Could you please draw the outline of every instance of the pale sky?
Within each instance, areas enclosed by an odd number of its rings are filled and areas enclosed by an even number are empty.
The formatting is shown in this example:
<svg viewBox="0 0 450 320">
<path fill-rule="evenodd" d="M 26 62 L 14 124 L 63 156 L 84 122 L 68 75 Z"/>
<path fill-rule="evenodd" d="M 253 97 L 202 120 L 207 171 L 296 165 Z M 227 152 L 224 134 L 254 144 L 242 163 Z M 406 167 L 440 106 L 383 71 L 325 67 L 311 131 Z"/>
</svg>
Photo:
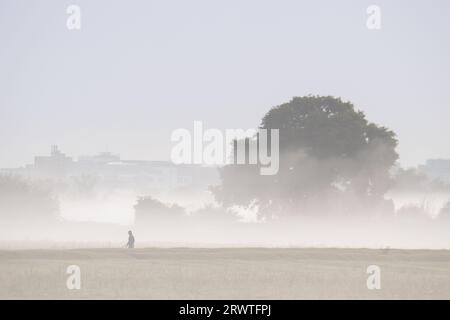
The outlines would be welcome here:
<svg viewBox="0 0 450 320">
<path fill-rule="evenodd" d="M 40 1 L 0 0 L 0 167 L 16 167 L 32 162 L 34 154 L 48 154 L 51 144 L 58 144 L 63 151 L 72 156 L 108 151 L 119 153 L 125 159 L 169 160 L 171 147 L 170 136 L 173 130 L 184 127 L 192 130 L 194 120 L 202 120 L 206 128 L 255 128 L 269 108 L 289 101 L 292 97 L 310 94 L 335 95 L 351 101 L 366 114 L 369 120 L 390 127 L 399 135 L 401 163 L 407 166 L 419 164 L 429 158 L 450 158 L 450 50 L 450 4 L 449 0 L 413 1 L 370 1 L 228 0 L 224 1 L 200 0 L 120 1 L 102 0 Z M 380 6 L 382 13 L 382 29 L 377 31 L 366 29 L 367 7 L 373 4 Z M 67 8 L 71 3 L 81 7 L 81 31 L 69 31 L 66 26 Z"/>
</svg>

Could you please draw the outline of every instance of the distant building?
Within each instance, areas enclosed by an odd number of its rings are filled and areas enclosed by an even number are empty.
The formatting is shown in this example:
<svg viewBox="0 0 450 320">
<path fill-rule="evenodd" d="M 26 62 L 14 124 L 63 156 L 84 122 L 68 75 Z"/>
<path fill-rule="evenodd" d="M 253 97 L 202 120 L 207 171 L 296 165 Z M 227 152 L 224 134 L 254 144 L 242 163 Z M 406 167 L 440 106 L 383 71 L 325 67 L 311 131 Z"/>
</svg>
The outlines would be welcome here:
<svg viewBox="0 0 450 320">
<path fill-rule="evenodd" d="M 450 159 L 431 159 L 426 161 L 425 165 L 423 165 L 419 166 L 419 170 L 424 173 L 432 179 L 437 179 L 450 184 Z"/>
<path fill-rule="evenodd" d="M 74 166 L 74 162 L 72 158 L 67 157 L 64 153 L 60 152 L 57 146 L 51 146 L 51 156 L 36 156 L 34 162 L 34 172 L 37 177 L 50 178 L 58 178 L 66 176 Z"/>
<path fill-rule="evenodd" d="M 34 163 L 23 168 L 7 169 L 1 169 L 0 173 L 18 175 L 32 179 L 43 179 L 64 180 L 87 176 L 94 177 L 99 185 L 106 188 L 119 189 L 137 189 L 141 190 L 158 189 L 164 189 L 168 190 L 180 188 L 192 188 L 205 189 L 211 185 L 219 184 L 219 177 L 217 168 L 194 165 L 176 165 L 168 161 L 155 161 L 121 160 L 120 155 L 104 152 L 94 156 L 82 156 L 76 161 L 62 153 L 57 146 L 52 146 L 50 156 L 35 156 Z"/>
</svg>

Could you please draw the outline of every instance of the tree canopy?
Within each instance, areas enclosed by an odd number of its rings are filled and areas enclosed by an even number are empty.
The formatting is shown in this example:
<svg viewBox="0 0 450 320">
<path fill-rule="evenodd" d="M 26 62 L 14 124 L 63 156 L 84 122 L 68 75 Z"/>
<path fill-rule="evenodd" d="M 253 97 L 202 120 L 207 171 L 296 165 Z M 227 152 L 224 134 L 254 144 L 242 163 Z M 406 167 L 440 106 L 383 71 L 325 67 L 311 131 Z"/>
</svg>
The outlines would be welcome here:
<svg viewBox="0 0 450 320">
<path fill-rule="evenodd" d="M 32 221 L 35 223 L 46 223 L 50 221 L 56 221 L 59 211 L 58 201 L 53 197 L 51 191 L 41 183 L 28 181 L 15 176 L 4 175 L 0 175 L 0 221 L 5 222 L 17 222 Z"/>
<path fill-rule="evenodd" d="M 294 98 L 289 102 L 273 108 L 262 118 L 260 129 L 279 129 L 280 163 L 278 174 L 271 176 L 263 176 L 259 174 L 258 165 L 227 165 L 221 169 L 221 185 L 213 189 L 216 199 L 225 206 L 239 205 L 243 206 L 258 205 L 262 214 L 279 215 L 325 209 L 327 205 L 335 210 L 340 209 L 346 211 L 357 208 L 363 208 L 367 204 L 381 204 L 390 182 L 389 171 L 399 157 L 396 151 L 397 141 L 395 133 L 387 128 L 368 121 L 363 112 L 356 110 L 353 104 L 331 96 L 306 96 Z"/>
</svg>

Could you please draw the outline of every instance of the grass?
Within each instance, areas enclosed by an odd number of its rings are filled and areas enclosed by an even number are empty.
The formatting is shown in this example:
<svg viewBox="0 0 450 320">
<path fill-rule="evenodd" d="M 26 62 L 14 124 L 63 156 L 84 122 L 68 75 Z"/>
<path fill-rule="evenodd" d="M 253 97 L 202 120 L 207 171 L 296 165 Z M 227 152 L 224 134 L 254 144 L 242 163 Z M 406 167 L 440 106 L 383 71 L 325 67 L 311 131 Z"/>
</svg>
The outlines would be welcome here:
<svg viewBox="0 0 450 320">
<path fill-rule="evenodd" d="M 0 299 L 6 299 L 291 299 L 450 299 L 450 251 L 416 250 L 323 249 L 181 249 L 138 249 L 134 250 L 114 249 L 46 250 L 0 251 Z M 79 265 L 82 273 L 82 290 L 68 290 L 66 286 L 67 275 L 66 270 L 69 265 Z M 368 266 L 376 264 L 381 268 L 381 290 L 368 290 L 366 284 L 367 277 L 366 270 Z"/>
</svg>

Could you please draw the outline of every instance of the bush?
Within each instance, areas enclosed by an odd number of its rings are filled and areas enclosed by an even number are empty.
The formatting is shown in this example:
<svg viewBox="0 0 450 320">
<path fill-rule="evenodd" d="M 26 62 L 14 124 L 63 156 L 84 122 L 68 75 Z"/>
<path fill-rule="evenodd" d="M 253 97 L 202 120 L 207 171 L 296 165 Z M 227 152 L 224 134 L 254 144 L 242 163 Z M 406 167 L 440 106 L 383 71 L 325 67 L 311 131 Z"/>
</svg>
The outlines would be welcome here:
<svg viewBox="0 0 450 320">
<path fill-rule="evenodd" d="M 52 195 L 51 191 L 41 183 L 28 181 L 18 177 L 4 175 L 0 177 L 0 219 L 5 222 L 47 222 L 51 220 L 56 220 L 59 210 L 57 201 Z"/>
</svg>

